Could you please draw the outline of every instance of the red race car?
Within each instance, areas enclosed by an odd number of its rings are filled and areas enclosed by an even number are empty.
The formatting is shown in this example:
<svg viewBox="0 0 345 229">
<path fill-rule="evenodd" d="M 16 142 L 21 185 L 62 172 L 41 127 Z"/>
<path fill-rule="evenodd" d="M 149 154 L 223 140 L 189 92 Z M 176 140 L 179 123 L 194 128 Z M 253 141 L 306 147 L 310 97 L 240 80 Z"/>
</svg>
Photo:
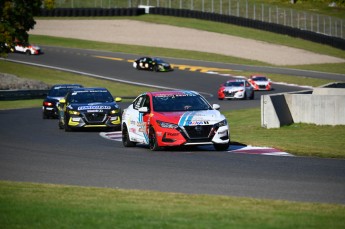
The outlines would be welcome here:
<svg viewBox="0 0 345 229">
<path fill-rule="evenodd" d="M 228 150 L 230 143 L 230 137 L 228 124 L 226 118 L 217 110 L 221 107 L 217 104 L 210 105 L 205 98 L 196 92 L 192 91 L 165 91 L 161 92 L 149 92 L 139 95 L 128 108 L 124 110 L 122 118 L 122 139 L 124 147 L 134 147 L 137 143 L 149 145 L 149 148 L 154 151 L 159 150 L 165 147 L 188 145 L 213 145 L 216 150 Z"/>
<path fill-rule="evenodd" d="M 266 76 L 260 75 L 252 75 L 248 80 L 249 83 L 253 86 L 254 90 L 264 90 L 268 91 L 272 90 L 271 81 Z"/>
</svg>

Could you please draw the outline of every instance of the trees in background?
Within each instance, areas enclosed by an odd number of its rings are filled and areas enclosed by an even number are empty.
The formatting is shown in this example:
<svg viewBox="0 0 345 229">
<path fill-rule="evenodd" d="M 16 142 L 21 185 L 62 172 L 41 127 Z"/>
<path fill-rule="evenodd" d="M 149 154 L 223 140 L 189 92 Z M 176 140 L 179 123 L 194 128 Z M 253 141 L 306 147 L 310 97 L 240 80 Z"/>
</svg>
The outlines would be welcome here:
<svg viewBox="0 0 345 229">
<path fill-rule="evenodd" d="M 12 46 L 14 41 L 17 40 L 23 42 L 28 42 L 28 31 L 34 28 L 35 23 L 34 16 L 39 15 L 41 6 L 42 4 L 42 0 L 0 0 L 0 53 L 3 57 L 8 49 L 8 48 Z"/>
</svg>

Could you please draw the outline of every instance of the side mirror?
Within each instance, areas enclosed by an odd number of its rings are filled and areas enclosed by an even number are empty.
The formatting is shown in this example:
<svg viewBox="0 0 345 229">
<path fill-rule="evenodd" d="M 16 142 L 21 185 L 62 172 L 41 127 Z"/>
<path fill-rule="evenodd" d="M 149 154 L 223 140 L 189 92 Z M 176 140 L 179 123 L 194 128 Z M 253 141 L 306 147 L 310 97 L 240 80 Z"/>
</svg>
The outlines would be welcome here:
<svg viewBox="0 0 345 229">
<path fill-rule="evenodd" d="M 139 107 L 139 112 L 142 113 L 148 113 L 149 112 L 149 108 L 147 107 L 141 107 L 140 109 Z"/>
<path fill-rule="evenodd" d="M 219 110 L 220 109 L 220 105 L 218 104 L 213 104 L 212 106 L 214 110 Z"/>
<path fill-rule="evenodd" d="M 122 98 L 120 97 L 116 97 L 115 100 L 115 102 L 121 102 L 122 100 Z"/>
</svg>

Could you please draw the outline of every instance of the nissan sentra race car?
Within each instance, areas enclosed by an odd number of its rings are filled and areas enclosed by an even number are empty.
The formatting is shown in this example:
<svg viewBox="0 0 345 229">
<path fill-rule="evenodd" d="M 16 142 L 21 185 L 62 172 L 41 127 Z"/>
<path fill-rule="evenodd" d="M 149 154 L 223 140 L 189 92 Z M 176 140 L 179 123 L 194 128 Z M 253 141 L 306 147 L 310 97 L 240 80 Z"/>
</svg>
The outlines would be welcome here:
<svg viewBox="0 0 345 229">
<path fill-rule="evenodd" d="M 227 81 L 219 87 L 218 92 L 218 98 L 219 100 L 228 99 L 254 99 L 254 90 L 253 88 L 247 80 L 243 79 L 236 79 L 234 80 L 229 80 Z"/>
<path fill-rule="evenodd" d="M 58 116 L 58 104 L 59 100 L 63 98 L 67 93 L 70 90 L 74 88 L 81 88 L 84 86 L 77 84 L 59 84 L 52 86 L 43 102 L 42 107 L 42 117 L 43 119 L 52 118 L 57 118 Z"/>
<path fill-rule="evenodd" d="M 30 43 L 20 42 L 15 42 L 14 47 L 14 51 L 17 52 L 24 53 L 28 55 L 37 55 L 42 54 L 42 51 L 40 47 L 36 45 L 28 44 Z"/>
<path fill-rule="evenodd" d="M 253 86 L 254 90 L 258 91 L 259 90 L 264 90 L 268 91 L 272 90 L 271 81 L 266 76 L 260 75 L 252 75 L 248 80 L 249 83 Z"/>
<path fill-rule="evenodd" d="M 173 71 L 173 69 L 170 64 L 163 60 L 159 58 L 153 57 L 154 58 L 148 57 L 143 57 L 136 59 L 133 63 L 133 67 L 139 70 L 148 70 L 158 72 L 164 72 Z"/>
<path fill-rule="evenodd" d="M 121 124 L 121 110 L 116 102 L 120 102 L 121 98 L 117 97 L 115 100 L 109 91 L 105 88 L 77 88 L 79 89 L 74 89 L 67 93 L 66 97 L 59 101 L 59 128 L 68 131 L 78 128 L 93 128 L 91 127 L 105 128 L 113 130 L 120 128 Z"/>
<path fill-rule="evenodd" d="M 149 145 L 149 148 L 154 151 L 162 149 L 163 147 L 197 145 L 213 145 L 216 150 L 228 150 L 230 143 L 230 136 L 228 124 L 226 118 L 217 110 L 221 107 L 218 104 L 210 105 L 205 98 L 196 92 L 192 91 L 164 91 L 160 92 L 149 92 L 139 95 L 128 108 L 124 110 L 122 118 L 122 139 L 124 147 L 134 147 L 137 143 Z"/>
</svg>

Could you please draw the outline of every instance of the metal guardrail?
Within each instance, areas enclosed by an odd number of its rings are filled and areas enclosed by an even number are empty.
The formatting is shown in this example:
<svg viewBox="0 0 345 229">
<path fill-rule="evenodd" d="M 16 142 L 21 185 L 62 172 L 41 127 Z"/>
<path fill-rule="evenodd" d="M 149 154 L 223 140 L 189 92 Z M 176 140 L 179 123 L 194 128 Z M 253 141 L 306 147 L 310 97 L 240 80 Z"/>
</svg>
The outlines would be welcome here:
<svg viewBox="0 0 345 229">
<path fill-rule="evenodd" d="M 320 14 L 279 7 L 266 4 L 256 3 L 251 1 L 239 0 L 126 0 L 55 0 L 55 8 L 133 8 L 142 5 L 167 8 L 184 9 L 209 13 L 215 13 L 223 15 L 233 16 L 261 21 L 264 22 L 273 23 L 299 29 L 322 34 L 329 36 L 345 39 L 345 20 Z"/>
</svg>

